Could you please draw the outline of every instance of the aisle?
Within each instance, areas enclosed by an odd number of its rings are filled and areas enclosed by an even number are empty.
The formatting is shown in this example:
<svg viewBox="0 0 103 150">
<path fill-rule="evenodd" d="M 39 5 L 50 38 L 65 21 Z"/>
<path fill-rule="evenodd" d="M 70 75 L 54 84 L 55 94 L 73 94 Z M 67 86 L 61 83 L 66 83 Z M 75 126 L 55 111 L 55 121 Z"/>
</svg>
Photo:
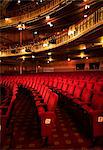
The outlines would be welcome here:
<svg viewBox="0 0 103 150">
<path fill-rule="evenodd" d="M 53 143 L 52 145 L 44 147 L 42 147 L 39 129 L 38 126 L 37 118 L 34 107 L 32 107 L 31 98 L 22 94 L 19 93 L 13 113 L 13 118 L 11 118 L 15 121 L 14 124 L 13 136 L 11 140 L 9 136 L 8 136 L 6 144 L 4 148 L 2 149 L 14 150 L 18 150 L 18 149 L 22 150 L 41 149 L 71 149 L 69 150 L 75 149 L 87 150 L 89 147 L 90 142 L 79 133 L 79 131 L 76 126 L 73 122 L 71 118 L 66 112 L 66 111 L 62 109 L 62 110 L 58 107 L 56 108 L 57 120 L 57 124 L 52 131 L 53 131 L 52 137 Z M 98 150 L 102 149 L 98 147 L 95 148 L 99 148 Z"/>
</svg>

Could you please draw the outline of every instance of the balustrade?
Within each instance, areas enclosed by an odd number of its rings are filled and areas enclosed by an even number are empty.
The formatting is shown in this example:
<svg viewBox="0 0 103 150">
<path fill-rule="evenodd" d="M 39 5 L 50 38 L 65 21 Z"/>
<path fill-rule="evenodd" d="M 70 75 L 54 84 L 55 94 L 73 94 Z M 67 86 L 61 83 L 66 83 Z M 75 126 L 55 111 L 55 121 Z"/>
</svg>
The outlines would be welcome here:
<svg viewBox="0 0 103 150">
<path fill-rule="evenodd" d="M 59 35 L 55 36 L 56 42 L 56 44 L 50 44 L 49 46 L 45 47 L 43 47 L 43 43 L 47 42 L 48 41 L 49 43 L 50 39 L 50 38 L 43 42 L 41 42 L 36 45 L 28 45 L 26 46 L 28 49 L 28 47 L 33 51 L 31 52 L 36 52 L 43 51 L 58 47 L 62 45 L 66 44 L 76 39 L 89 32 L 97 27 L 102 25 L 103 23 L 103 7 L 101 7 L 92 14 L 79 23 L 78 23 L 74 25 L 70 26 L 68 30 L 62 32 L 61 31 Z M 10 50 L 4 50 L 2 51 L 1 52 L 1 57 L 12 55 Z M 21 47 L 17 48 L 18 53 L 14 55 L 22 54 L 21 49 L 25 48 L 25 46 Z M 68 36 L 68 32 L 70 33 Z M 25 53 L 26 55 L 26 52 Z"/>
</svg>

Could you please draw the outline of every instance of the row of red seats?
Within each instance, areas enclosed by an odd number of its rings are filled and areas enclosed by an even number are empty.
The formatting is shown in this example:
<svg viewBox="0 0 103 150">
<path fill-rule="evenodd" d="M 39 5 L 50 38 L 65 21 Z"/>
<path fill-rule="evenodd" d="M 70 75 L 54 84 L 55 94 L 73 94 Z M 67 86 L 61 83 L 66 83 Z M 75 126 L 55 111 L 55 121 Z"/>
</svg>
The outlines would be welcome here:
<svg viewBox="0 0 103 150">
<path fill-rule="evenodd" d="M 33 97 L 33 102 L 35 105 L 37 112 L 40 123 L 41 136 L 44 144 L 46 140 L 47 141 L 48 138 L 48 143 L 51 143 L 52 139 L 51 140 L 52 129 L 56 123 L 56 118 L 55 120 L 56 116 L 55 111 L 57 105 L 58 99 L 58 95 L 54 92 L 48 88 L 48 87 L 41 83 L 40 85 L 40 83 L 36 83 L 33 87 L 34 88 L 28 87 L 32 92 L 34 99 Z"/>
<path fill-rule="evenodd" d="M 46 94 L 44 89 L 43 86 L 48 87 L 57 92 L 61 97 L 62 94 L 62 101 L 65 101 L 66 105 L 68 105 L 68 108 L 76 112 L 76 116 L 77 115 L 81 114 L 81 121 L 84 117 L 86 113 L 86 115 L 87 116 L 88 113 L 89 120 L 92 122 L 92 132 L 94 137 L 99 136 L 103 136 L 103 81 L 103 72 L 77 72 L 73 73 L 46 73 L 42 74 L 30 75 L 24 76 L 26 75 L 18 76 L 14 76 L 2 77 L 3 81 L 9 82 L 10 80 L 17 83 L 18 85 L 22 83 L 23 87 L 28 88 L 33 92 L 34 91 L 31 89 L 35 89 L 34 92 L 34 96 L 36 100 L 37 101 L 34 100 L 36 107 L 38 111 L 39 118 L 41 118 L 41 115 L 39 115 L 39 111 L 42 110 L 43 111 L 41 114 L 48 108 L 49 104 L 47 100 L 44 96 Z M 41 104 L 43 105 L 39 107 L 37 106 L 38 104 L 37 100 L 40 99 L 41 101 L 41 97 L 38 97 L 38 93 L 39 94 L 41 95 L 43 100 L 44 100 L 44 104 Z M 48 92 L 49 94 L 49 90 L 48 88 Z M 37 94 L 36 92 L 37 90 Z"/>
<path fill-rule="evenodd" d="M 58 82 L 57 87 L 52 86 L 52 89 L 56 91 L 60 96 L 62 95 L 61 101 L 65 103 L 66 107 L 68 107 L 68 109 L 70 109 L 75 112 L 76 116 L 75 115 L 76 119 L 78 117 L 82 120 L 84 118 L 85 114 L 88 115 L 89 121 L 91 122 L 92 130 L 92 135 L 94 138 L 99 136 L 103 136 L 103 82 L 99 83 L 94 83 L 94 86 L 93 83 L 85 83 L 87 84 L 83 83 L 85 82 L 81 83 L 81 80 L 79 84 L 78 83 L 77 81 L 75 82 L 66 83 L 61 86 L 61 83 L 59 83 Z M 88 124 L 87 122 L 87 126 L 88 128 Z M 80 117 L 81 115 L 81 119 Z"/>
<path fill-rule="evenodd" d="M 0 127 L 1 130 L 0 132 L 1 134 L 1 145 L 5 145 L 6 138 L 7 132 L 8 134 L 8 129 L 11 121 L 12 111 L 14 107 L 17 93 L 18 92 L 18 88 L 17 84 L 16 84 L 12 82 L 2 82 L 0 86 L 2 87 L 2 86 L 6 88 L 10 93 L 9 92 L 5 99 L 4 98 L 2 102 L 1 100 L 0 110 L 0 114 L 1 120 L 0 125 L 1 129 Z"/>
</svg>

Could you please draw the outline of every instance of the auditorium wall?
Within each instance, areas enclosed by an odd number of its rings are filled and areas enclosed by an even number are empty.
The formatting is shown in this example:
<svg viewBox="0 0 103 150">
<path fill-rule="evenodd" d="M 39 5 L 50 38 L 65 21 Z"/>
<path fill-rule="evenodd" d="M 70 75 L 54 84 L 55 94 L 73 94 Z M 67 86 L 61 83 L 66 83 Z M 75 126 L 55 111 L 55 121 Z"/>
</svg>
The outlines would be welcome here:
<svg viewBox="0 0 103 150">
<path fill-rule="evenodd" d="M 37 65 L 36 64 L 36 63 L 23 62 L 23 63 L 8 65 L 9 64 L 1 64 L 0 67 L 0 74 L 9 74 L 13 73 L 18 74 L 33 73 L 44 72 L 62 72 L 79 71 L 81 70 L 86 71 L 94 71 L 98 70 L 103 71 L 103 58 L 89 58 L 88 60 L 84 59 L 75 60 L 67 61 L 68 60 L 64 61 L 56 61 L 50 62 L 48 65 L 47 63 L 43 64 L 44 63 Z M 99 64 L 99 68 L 94 68 L 90 69 L 90 63 L 95 63 Z M 85 64 L 85 65 L 84 69 L 79 69 L 75 66 L 78 64 Z"/>
</svg>

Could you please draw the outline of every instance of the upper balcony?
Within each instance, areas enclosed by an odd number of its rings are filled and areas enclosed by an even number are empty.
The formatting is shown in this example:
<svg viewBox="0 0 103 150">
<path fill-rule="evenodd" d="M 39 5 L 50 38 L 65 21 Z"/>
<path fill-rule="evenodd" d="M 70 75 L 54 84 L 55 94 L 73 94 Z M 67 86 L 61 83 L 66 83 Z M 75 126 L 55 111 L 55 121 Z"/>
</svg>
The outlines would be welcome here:
<svg viewBox="0 0 103 150">
<path fill-rule="evenodd" d="M 12 54 L 10 49 L 6 49 L 1 51 L 1 57 L 13 56 L 20 55 L 31 54 L 33 52 L 39 52 L 48 50 L 57 48 L 58 47 L 64 45 L 66 45 L 71 42 L 75 40 L 92 31 L 99 27 L 101 27 L 103 24 L 103 7 L 102 7 L 98 9 L 92 14 L 80 22 L 78 22 L 78 23 L 71 26 L 65 31 L 60 32 L 59 35 L 55 36 L 55 44 L 51 44 L 48 42 L 52 39 L 50 38 L 49 38 L 45 40 L 35 44 L 36 45 L 29 44 L 31 45 L 26 45 L 26 48 L 31 50 L 31 52 L 26 52 L 25 50 L 25 46 L 20 47 L 16 48 L 16 53 L 14 54 Z M 103 47 L 103 42 L 102 45 Z"/>
<path fill-rule="evenodd" d="M 12 15 L 15 14 L 15 17 L 11 17 L 10 16 L 9 21 L 6 21 L 3 19 L 0 20 L 0 29 L 7 27 L 9 27 L 19 23 L 20 22 L 24 22 L 22 23 L 27 22 L 33 20 L 37 20 L 46 15 L 47 14 L 53 13 L 53 12 L 58 10 L 61 6 L 66 4 L 70 2 L 72 0 L 65 0 L 67 1 L 63 0 L 52 0 L 51 2 L 50 0 L 47 4 L 40 7 L 38 7 L 32 11 L 30 13 L 29 11 L 31 7 L 34 7 L 32 6 L 31 5 L 31 4 L 24 7 L 20 8 L 22 11 L 23 12 L 16 10 L 14 10 L 14 14 L 12 11 Z M 28 11 L 25 10 L 27 9 Z"/>
</svg>

